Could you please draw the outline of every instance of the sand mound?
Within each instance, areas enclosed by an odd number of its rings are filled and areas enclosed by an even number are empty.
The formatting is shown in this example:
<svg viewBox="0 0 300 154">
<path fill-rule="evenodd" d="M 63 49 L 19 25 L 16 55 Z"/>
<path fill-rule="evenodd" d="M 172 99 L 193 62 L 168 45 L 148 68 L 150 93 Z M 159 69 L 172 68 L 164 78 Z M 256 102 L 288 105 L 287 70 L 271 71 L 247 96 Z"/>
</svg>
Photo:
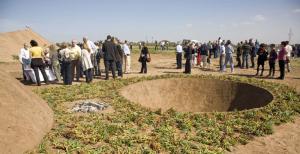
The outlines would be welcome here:
<svg viewBox="0 0 300 154">
<path fill-rule="evenodd" d="M 250 85 L 249 84 L 211 79 L 182 78 L 181 78 L 170 79 L 165 79 L 146 81 L 130 85 L 121 89 L 121 94 L 126 98 L 134 102 L 139 103 L 143 106 L 148 107 L 152 109 L 156 109 L 160 108 L 164 111 L 168 109 L 172 108 L 178 111 L 187 112 L 198 112 L 225 111 L 242 110 L 261 107 L 266 105 L 273 100 L 273 96 L 269 92 L 261 88 Z"/>
<path fill-rule="evenodd" d="M 53 112 L 48 106 L 45 101 L 40 98 L 32 92 L 28 90 L 20 83 L 15 79 L 0 69 L 0 110 L 1 115 L 0 118 L 0 153 L 23 153 L 24 151 L 32 149 L 35 146 L 39 144 L 42 138 L 51 128 L 53 121 Z"/>
<path fill-rule="evenodd" d="M 31 41 L 30 40 L 34 39 L 42 46 L 45 44 L 49 44 L 49 41 L 48 41 L 44 38 L 30 29 L 26 29 L 24 30 L 20 30 L 12 32 L 2 33 L 0 33 L 0 62 L 12 62 L 13 60 L 12 56 L 14 55 L 18 55 L 20 50 L 25 42 L 29 43 Z"/>
</svg>

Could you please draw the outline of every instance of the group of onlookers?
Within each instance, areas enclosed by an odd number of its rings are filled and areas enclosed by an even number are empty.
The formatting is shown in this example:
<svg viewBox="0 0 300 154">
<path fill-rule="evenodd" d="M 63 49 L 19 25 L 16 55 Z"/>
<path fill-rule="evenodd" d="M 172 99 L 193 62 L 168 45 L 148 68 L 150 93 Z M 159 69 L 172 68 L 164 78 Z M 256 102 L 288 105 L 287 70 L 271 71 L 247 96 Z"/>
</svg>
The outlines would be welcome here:
<svg viewBox="0 0 300 154">
<path fill-rule="evenodd" d="M 234 72 L 234 68 L 237 67 L 242 69 L 255 68 L 256 65 L 255 62 L 257 56 L 257 71 L 256 75 L 263 76 L 264 68 L 265 61 L 269 61 L 270 68 L 268 77 L 274 78 L 275 72 L 275 66 L 277 59 L 279 64 L 280 72 L 280 77 L 277 79 L 284 79 L 285 73 L 285 67 L 289 73 L 290 71 L 290 61 L 291 55 L 296 55 L 296 48 L 291 46 L 288 41 L 281 42 L 281 46 L 276 51 L 276 45 L 272 44 L 268 45 L 263 43 L 261 44 L 256 40 L 255 42 L 251 39 L 244 42 L 240 42 L 234 47 L 230 40 L 225 41 L 220 38 L 214 42 L 202 43 L 204 44 L 193 42 L 186 43 L 182 46 L 179 42 L 176 47 L 176 56 L 177 68 L 181 70 L 182 64 L 182 55 L 184 51 L 184 57 L 186 58 L 185 69 L 184 73 L 190 74 L 192 66 L 198 65 L 202 68 L 209 68 L 210 66 L 212 54 L 214 58 L 219 58 L 219 67 L 220 72 L 225 72 L 229 62 L 230 66 L 231 72 Z M 234 65 L 233 56 L 236 48 L 236 56 L 237 66 Z M 249 59 L 251 63 L 251 66 L 249 66 Z"/>
<path fill-rule="evenodd" d="M 65 43 L 67 42 L 53 44 L 43 47 L 39 47 L 37 42 L 31 39 L 30 43 L 31 47 L 26 43 L 24 44 L 24 48 L 21 49 L 19 57 L 22 64 L 24 78 L 28 81 L 31 80 L 35 82 L 40 86 L 41 85 L 40 76 L 41 71 L 43 81 L 47 84 L 49 84 L 49 78 L 52 74 L 58 82 L 62 81 L 66 85 L 71 85 L 73 81 L 80 81 L 80 79 L 85 74 L 86 82 L 88 83 L 92 82 L 94 76 L 101 76 L 100 64 L 100 60 L 103 59 L 105 68 L 105 79 L 109 80 L 109 71 L 113 72 L 111 77 L 116 78 L 116 70 L 118 77 L 123 77 L 123 58 L 125 62 L 125 73 L 130 73 L 131 69 L 130 67 L 131 63 L 130 55 L 131 53 L 130 48 L 127 41 L 122 42 L 116 38 L 108 35 L 104 43 L 100 42 L 93 42 L 84 37 L 82 44 L 73 39 L 71 43 Z M 147 58 L 148 49 L 144 46 L 141 55 L 142 56 Z M 142 62 L 144 73 L 148 70 L 142 60 Z M 28 72 L 33 70 L 34 72 L 33 76 L 30 76 Z"/>
</svg>

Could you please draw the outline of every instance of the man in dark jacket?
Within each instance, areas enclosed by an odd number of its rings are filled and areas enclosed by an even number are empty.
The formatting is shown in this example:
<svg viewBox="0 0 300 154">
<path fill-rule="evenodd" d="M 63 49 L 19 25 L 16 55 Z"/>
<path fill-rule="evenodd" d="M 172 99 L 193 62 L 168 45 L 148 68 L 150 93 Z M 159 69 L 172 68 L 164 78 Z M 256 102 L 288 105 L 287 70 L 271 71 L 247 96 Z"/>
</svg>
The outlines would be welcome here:
<svg viewBox="0 0 300 154">
<path fill-rule="evenodd" d="M 188 44 L 186 44 L 184 48 L 185 55 L 186 61 L 185 65 L 185 69 L 184 73 L 189 74 L 191 74 L 191 62 L 193 49 L 192 48 L 192 43 Z"/>
<path fill-rule="evenodd" d="M 122 65 L 123 63 L 123 57 L 124 53 L 122 48 L 121 48 L 119 40 L 116 38 L 114 38 L 113 41 L 116 46 L 116 67 L 118 72 L 118 76 L 121 77 L 123 77 Z"/>
<path fill-rule="evenodd" d="M 102 50 L 104 54 L 104 61 L 106 77 L 105 79 L 108 80 L 109 78 L 109 69 L 110 71 L 111 69 L 114 80 L 116 78 L 115 74 L 116 62 L 116 50 L 117 52 L 116 46 L 112 41 L 112 39 L 110 35 L 108 35 L 106 40 L 103 45 Z"/>
<path fill-rule="evenodd" d="M 242 68 L 245 68 L 245 64 L 247 69 L 249 68 L 249 62 L 248 64 L 249 56 L 251 51 L 251 47 L 247 40 L 246 40 L 242 47 L 243 52 L 242 53 L 243 56 L 242 61 Z"/>
</svg>

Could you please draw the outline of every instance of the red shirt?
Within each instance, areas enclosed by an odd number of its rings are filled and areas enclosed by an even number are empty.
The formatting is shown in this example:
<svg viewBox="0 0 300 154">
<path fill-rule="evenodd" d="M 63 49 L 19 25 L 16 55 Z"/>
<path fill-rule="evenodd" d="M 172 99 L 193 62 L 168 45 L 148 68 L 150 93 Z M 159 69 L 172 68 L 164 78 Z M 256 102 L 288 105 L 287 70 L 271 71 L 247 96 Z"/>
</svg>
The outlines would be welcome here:
<svg viewBox="0 0 300 154">
<path fill-rule="evenodd" d="M 286 60 L 286 58 L 287 52 L 285 48 L 284 47 L 279 51 L 278 56 L 278 60 Z"/>
</svg>

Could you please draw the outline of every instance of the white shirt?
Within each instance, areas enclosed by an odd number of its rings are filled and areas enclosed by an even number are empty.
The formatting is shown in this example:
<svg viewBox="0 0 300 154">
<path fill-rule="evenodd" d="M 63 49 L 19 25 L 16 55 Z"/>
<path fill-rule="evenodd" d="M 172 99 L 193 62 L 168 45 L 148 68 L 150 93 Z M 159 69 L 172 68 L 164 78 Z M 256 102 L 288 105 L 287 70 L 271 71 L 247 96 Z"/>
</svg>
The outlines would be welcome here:
<svg viewBox="0 0 300 154">
<path fill-rule="evenodd" d="M 21 59 L 30 59 L 30 56 L 29 49 L 22 48 L 20 51 L 19 58 L 20 63 L 24 64 L 23 63 L 23 60 Z"/>
<path fill-rule="evenodd" d="M 225 46 L 223 45 L 221 45 L 220 49 L 220 53 L 223 55 L 225 55 Z"/>
<path fill-rule="evenodd" d="M 292 50 L 293 50 L 291 45 L 287 45 L 285 48 L 287 52 L 287 56 L 290 57 L 291 55 Z"/>
<path fill-rule="evenodd" d="M 127 44 L 124 44 L 123 46 L 123 50 L 125 55 L 130 55 L 130 50 Z"/>
<path fill-rule="evenodd" d="M 95 53 L 97 51 L 97 47 L 92 41 L 88 40 L 87 43 L 88 46 L 91 50 L 91 54 Z"/>
<path fill-rule="evenodd" d="M 182 46 L 178 44 L 176 47 L 176 52 L 178 53 L 182 53 L 183 52 L 182 47 Z"/>
</svg>

